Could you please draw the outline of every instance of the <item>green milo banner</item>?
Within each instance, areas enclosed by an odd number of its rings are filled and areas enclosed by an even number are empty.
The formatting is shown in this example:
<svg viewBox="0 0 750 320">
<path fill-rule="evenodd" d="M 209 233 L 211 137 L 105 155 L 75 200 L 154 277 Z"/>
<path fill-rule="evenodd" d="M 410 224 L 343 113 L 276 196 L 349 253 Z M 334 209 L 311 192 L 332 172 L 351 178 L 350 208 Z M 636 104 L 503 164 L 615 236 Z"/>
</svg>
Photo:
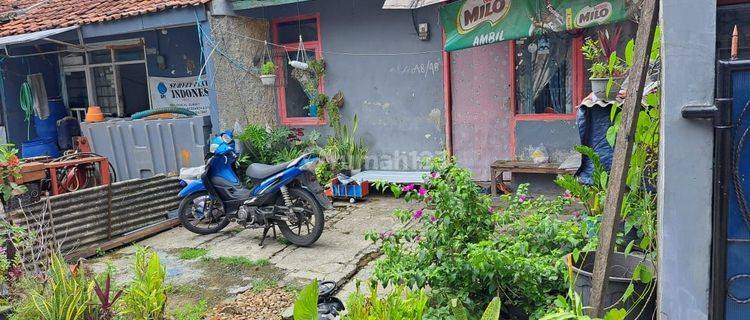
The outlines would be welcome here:
<svg viewBox="0 0 750 320">
<path fill-rule="evenodd" d="M 558 32 L 608 24 L 628 19 L 628 6 L 633 0 L 464 0 L 452 3 L 441 8 L 440 13 L 446 36 L 445 50 L 449 51 L 478 46 L 501 41 L 522 38 L 547 32 Z"/>
</svg>

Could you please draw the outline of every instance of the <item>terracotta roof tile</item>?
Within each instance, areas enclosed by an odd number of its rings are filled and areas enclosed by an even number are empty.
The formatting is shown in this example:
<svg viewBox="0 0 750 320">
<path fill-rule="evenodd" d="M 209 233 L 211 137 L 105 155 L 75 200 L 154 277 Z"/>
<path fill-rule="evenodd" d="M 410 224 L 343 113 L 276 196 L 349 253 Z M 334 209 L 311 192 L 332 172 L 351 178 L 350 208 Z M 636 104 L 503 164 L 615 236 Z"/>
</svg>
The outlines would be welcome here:
<svg viewBox="0 0 750 320">
<path fill-rule="evenodd" d="M 0 0 L 0 36 L 6 36 L 64 27 L 109 21 L 161 11 L 173 8 L 203 5 L 211 0 Z"/>
</svg>

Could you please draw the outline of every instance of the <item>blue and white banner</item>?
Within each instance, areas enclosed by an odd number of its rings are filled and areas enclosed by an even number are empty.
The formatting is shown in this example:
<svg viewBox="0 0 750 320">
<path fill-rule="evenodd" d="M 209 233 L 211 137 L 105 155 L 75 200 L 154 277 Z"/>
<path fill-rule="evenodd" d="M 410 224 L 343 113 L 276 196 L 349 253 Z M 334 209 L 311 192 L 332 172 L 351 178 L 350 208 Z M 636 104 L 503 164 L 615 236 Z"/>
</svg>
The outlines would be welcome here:
<svg viewBox="0 0 750 320">
<path fill-rule="evenodd" d="M 178 107 L 187 109 L 201 115 L 205 115 L 209 113 L 209 92 L 208 81 L 205 79 L 198 80 L 198 77 L 182 77 L 178 78 L 156 77 L 149 77 L 149 91 L 152 103 L 152 109 L 156 109 L 172 107 Z"/>
</svg>

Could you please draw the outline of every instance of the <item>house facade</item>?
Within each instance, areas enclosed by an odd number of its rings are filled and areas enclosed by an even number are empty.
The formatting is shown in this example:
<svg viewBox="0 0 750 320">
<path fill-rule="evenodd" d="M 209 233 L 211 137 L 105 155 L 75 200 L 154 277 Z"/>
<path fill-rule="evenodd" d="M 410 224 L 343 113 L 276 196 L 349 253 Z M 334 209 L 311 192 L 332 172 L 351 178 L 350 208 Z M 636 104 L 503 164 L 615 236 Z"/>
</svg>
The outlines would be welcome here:
<svg viewBox="0 0 750 320">
<path fill-rule="evenodd" d="M 579 104 L 590 91 L 587 62 L 583 58 L 581 48 L 586 38 L 608 32 L 617 33 L 611 44 L 622 52 L 625 44 L 634 34 L 635 24 L 627 21 L 609 26 L 494 43 L 450 52 L 445 52 L 444 25 L 440 18 L 441 1 L 415 2 L 406 1 L 313 0 L 309 1 L 213 1 L 211 13 L 217 51 L 237 52 L 234 63 L 225 62 L 226 56 L 213 58 L 214 65 L 225 65 L 217 76 L 241 69 L 230 66 L 245 57 L 250 69 L 271 58 L 279 67 L 276 87 L 263 89 L 257 79 L 240 79 L 247 91 L 257 93 L 240 100 L 255 106 L 232 106 L 231 99 L 237 93 L 223 94 L 217 89 L 219 111 L 223 126 L 233 126 L 237 120 L 265 123 L 275 115 L 279 124 L 327 132 L 326 120 L 310 116 L 305 108 L 308 104 L 301 87 L 290 75 L 289 61 L 296 59 L 303 48 L 309 58 L 323 58 L 327 67 L 323 87 L 328 96 L 342 91 L 346 102 L 341 111 L 343 119 L 350 121 L 356 113 L 360 120 L 359 133 L 371 149 L 365 167 L 369 169 L 406 171 L 420 169 L 420 158 L 448 150 L 481 181 L 490 181 L 489 165 L 497 160 L 528 160 L 534 150 L 544 150 L 552 162 L 561 163 L 574 154 L 574 146 L 581 143 L 575 119 Z M 221 116 L 238 109 L 254 109 L 239 116 Z M 216 84 L 236 83 L 237 79 L 226 79 Z M 426 35 L 420 39 L 420 25 Z M 265 47 L 273 52 L 269 57 Z"/>
<path fill-rule="evenodd" d="M 29 75 L 39 73 L 43 77 L 47 96 L 51 103 L 60 102 L 68 109 L 70 114 L 83 120 L 87 106 L 99 105 L 106 116 L 112 118 L 126 118 L 137 112 L 169 105 L 157 88 L 159 83 L 178 83 L 196 82 L 203 66 L 197 26 L 207 22 L 206 0 L 191 0 L 173 1 L 166 5 L 160 1 L 118 2 L 106 3 L 56 0 L 52 1 L 1 1 L 0 14 L 4 20 L 0 25 L 0 42 L 2 46 L 2 119 L 7 141 L 18 145 L 35 138 L 34 120 L 27 121 L 19 101 L 20 88 Z M 195 108 L 199 113 L 209 113 L 208 96 L 194 97 L 191 101 L 197 101 Z"/>
</svg>

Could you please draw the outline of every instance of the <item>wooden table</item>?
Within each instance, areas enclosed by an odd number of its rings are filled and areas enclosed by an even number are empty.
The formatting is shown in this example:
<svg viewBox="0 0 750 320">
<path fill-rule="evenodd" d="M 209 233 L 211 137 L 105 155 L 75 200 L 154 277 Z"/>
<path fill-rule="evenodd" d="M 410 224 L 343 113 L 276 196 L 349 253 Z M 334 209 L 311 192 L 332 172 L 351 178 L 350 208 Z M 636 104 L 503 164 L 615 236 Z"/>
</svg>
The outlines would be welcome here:
<svg viewBox="0 0 750 320">
<path fill-rule="evenodd" d="M 559 163 L 545 163 L 537 164 L 531 161 L 509 160 L 498 160 L 490 165 L 491 183 L 491 193 L 494 198 L 497 194 L 497 185 L 499 184 L 501 190 L 505 193 L 510 193 L 511 189 L 504 183 L 503 175 L 505 172 L 516 173 L 549 174 L 571 174 L 575 173 L 576 169 L 561 169 Z M 500 177 L 498 182 L 498 176 Z"/>
</svg>

